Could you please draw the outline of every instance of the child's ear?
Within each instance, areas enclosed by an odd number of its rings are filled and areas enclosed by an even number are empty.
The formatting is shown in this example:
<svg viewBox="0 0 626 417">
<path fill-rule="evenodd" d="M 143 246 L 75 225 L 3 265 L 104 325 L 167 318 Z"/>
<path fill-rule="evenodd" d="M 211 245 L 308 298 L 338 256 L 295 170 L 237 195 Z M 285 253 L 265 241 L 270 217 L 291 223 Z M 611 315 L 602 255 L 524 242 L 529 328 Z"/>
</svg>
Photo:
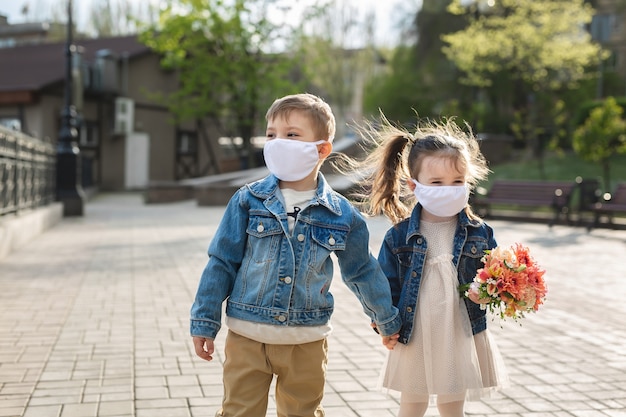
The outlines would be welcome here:
<svg viewBox="0 0 626 417">
<path fill-rule="evenodd" d="M 319 145 L 318 152 L 320 160 L 321 159 L 323 159 L 329 156 L 332 151 L 333 146 L 331 142 L 327 141 Z"/>
<path fill-rule="evenodd" d="M 408 178 L 406 181 L 407 185 L 411 191 L 414 191 L 416 187 L 415 183 L 414 183 L 412 178 Z"/>
</svg>

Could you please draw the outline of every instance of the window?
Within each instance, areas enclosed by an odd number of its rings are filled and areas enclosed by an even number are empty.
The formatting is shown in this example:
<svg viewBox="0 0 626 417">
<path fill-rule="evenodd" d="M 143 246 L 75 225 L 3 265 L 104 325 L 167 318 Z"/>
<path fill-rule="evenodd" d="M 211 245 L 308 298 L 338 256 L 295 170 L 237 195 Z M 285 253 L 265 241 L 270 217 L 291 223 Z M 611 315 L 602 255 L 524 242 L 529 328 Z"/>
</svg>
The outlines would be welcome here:
<svg viewBox="0 0 626 417">
<path fill-rule="evenodd" d="M 590 32 L 593 39 L 598 42 L 603 43 L 608 41 L 615 32 L 618 27 L 618 21 L 614 15 L 610 14 L 598 14 L 593 16 L 590 28 Z"/>
<path fill-rule="evenodd" d="M 79 134 L 79 147 L 98 147 L 99 143 L 99 132 L 97 123 L 92 121 L 84 121 Z"/>
<path fill-rule="evenodd" d="M 197 137 L 197 133 L 193 131 L 187 131 L 179 130 L 177 136 L 176 152 L 180 155 L 189 155 L 196 154 L 198 146 L 197 145 L 198 138 Z"/>
</svg>

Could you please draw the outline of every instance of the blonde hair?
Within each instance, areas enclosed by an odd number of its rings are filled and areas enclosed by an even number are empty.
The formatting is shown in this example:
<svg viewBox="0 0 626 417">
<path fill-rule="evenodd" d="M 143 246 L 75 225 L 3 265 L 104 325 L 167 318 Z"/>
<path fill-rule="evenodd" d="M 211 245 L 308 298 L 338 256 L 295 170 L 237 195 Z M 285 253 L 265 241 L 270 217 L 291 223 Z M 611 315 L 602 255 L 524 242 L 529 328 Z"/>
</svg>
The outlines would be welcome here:
<svg viewBox="0 0 626 417">
<path fill-rule="evenodd" d="M 380 126 L 376 127 L 371 123 L 358 129 L 368 149 L 368 154 L 364 161 L 351 164 L 351 169 L 356 169 L 364 179 L 361 185 L 361 191 L 355 194 L 370 215 L 383 214 L 396 224 L 409 216 L 415 203 L 414 195 L 406 184 L 408 179 L 417 178 L 421 168 L 423 159 L 427 156 L 435 156 L 449 158 L 460 172 L 466 172 L 465 180 L 471 190 L 475 188 L 478 182 L 485 179 L 490 172 L 485 159 L 480 151 L 478 143 L 469 126 L 465 124 L 466 131 L 460 128 L 452 118 L 439 121 L 423 120 L 419 122 L 413 134 L 403 127 L 393 126 L 382 113 Z M 480 220 L 468 204 L 466 212 L 470 218 Z"/>
<path fill-rule="evenodd" d="M 336 128 L 334 115 L 331 108 L 324 100 L 317 96 L 307 93 L 289 95 L 275 100 L 266 113 L 266 121 L 274 120 L 276 117 L 288 118 L 292 111 L 301 111 L 310 119 L 313 126 L 314 132 L 317 138 L 330 141 L 334 139 Z"/>
</svg>

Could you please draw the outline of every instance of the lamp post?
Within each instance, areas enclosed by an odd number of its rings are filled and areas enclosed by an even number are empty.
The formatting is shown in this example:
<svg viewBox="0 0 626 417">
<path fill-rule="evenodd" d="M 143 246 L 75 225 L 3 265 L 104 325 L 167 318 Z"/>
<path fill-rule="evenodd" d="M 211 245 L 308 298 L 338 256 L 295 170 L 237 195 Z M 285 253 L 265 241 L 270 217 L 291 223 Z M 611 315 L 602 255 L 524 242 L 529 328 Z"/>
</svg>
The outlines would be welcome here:
<svg viewBox="0 0 626 417">
<path fill-rule="evenodd" d="M 64 105 L 61 115 L 61 126 L 57 142 L 56 189 L 57 201 L 63 202 L 63 216 L 83 216 L 84 194 L 81 182 L 81 174 L 80 153 L 77 141 L 78 136 L 76 110 L 72 103 L 72 56 L 75 48 L 72 44 L 72 0 L 68 0 L 68 18 L 65 57 L 65 76 Z"/>
</svg>

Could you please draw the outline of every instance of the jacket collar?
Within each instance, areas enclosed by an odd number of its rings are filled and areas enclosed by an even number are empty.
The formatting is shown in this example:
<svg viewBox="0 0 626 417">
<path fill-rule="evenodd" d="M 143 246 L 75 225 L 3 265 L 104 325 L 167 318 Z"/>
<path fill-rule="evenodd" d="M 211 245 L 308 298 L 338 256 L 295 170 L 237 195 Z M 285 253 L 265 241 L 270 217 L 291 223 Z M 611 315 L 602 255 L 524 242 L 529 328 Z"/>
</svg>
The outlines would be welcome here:
<svg viewBox="0 0 626 417">
<path fill-rule="evenodd" d="M 407 244 L 413 236 L 421 236 L 419 229 L 422 208 L 421 204 L 417 203 L 412 212 L 408 222 L 406 237 Z M 474 220 L 470 219 L 466 212 L 466 210 L 462 210 L 458 215 L 459 225 L 464 228 L 471 227 L 477 227 L 481 224 L 478 220 Z"/>
<path fill-rule="evenodd" d="M 279 181 L 277 177 L 270 173 L 267 177 L 246 185 L 251 193 L 256 197 L 264 201 L 265 206 L 273 212 L 277 211 L 275 205 L 279 200 L 277 196 Z M 318 173 L 316 193 L 314 199 L 311 201 L 311 205 L 321 205 L 327 208 L 333 213 L 340 216 L 342 212 L 339 199 L 336 193 L 330 186 L 321 172 Z"/>
</svg>

